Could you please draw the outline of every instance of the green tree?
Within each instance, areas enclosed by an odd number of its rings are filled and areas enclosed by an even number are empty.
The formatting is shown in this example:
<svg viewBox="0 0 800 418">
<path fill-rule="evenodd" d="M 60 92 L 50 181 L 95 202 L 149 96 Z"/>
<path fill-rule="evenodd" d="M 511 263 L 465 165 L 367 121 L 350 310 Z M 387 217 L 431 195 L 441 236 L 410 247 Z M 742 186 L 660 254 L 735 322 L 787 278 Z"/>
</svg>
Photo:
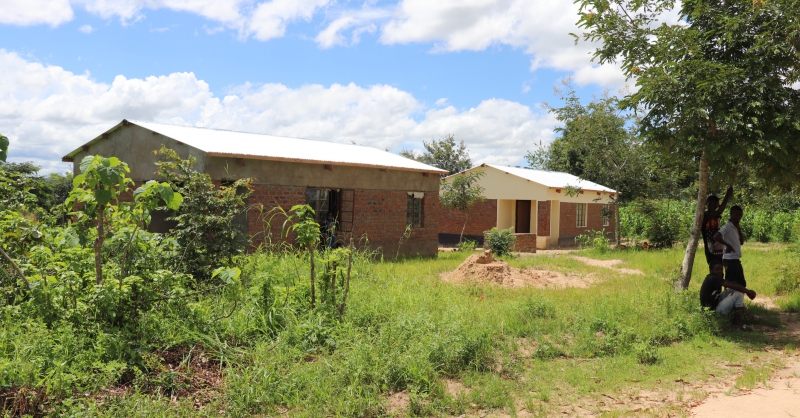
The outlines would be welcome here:
<svg viewBox="0 0 800 418">
<path fill-rule="evenodd" d="M 8 154 L 8 150 L 10 143 L 9 139 L 3 135 L 1 133 L 0 136 L 0 162 L 6 162 Z"/>
<path fill-rule="evenodd" d="M 219 265 L 221 260 L 230 265 L 234 256 L 244 252 L 249 237 L 247 231 L 234 224 L 234 219 L 246 210 L 246 200 L 252 191 L 251 179 L 239 179 L 227 185 L 216 186 L 208 174 L 199 172 L 193 168 L 196 160 L 192 155 L 184 161 L 174 150 L 162 147 L 158 152 L 162 160 L 157 162 L 157 175 L 183 196 L 183 200 L 179 210 L 174 212 L 170 219 L 179 223 L 170 232 L 184 248 L 184 252 L 179 261 L 181 267 L 198 278 L 209 279 L 214 268 Z"/>
<path fill-rule="evenodd" d="M 709 165 L 720 174 L 717 181 L 731 181 L 739 166 L 746 166 L 773 182 L 789 182 L 798 175 L 797 157 L 800 153 L 800 91 L 792 86 L 800 79 L 800 4 L 795 0 L 689 0 L 681 2 L 678 11 L 680 21 L 670 24 L 658 20 L 677 6 L 675 0 L 580 0 L 579 26 L 586 30 L 582 39 L 599 43 L 593 58 L 602 64 L 619 62 L 626 77 L 635 79 L 638 89 L 624 97 L 622 107 L 641 113 L 640 134 L 664 155 L 673 154 L 698 165 L 697 205 L 692 230 L 676 288 L 685 290 L 689 285 L 709 183 Z"/>
<path fill-rule="evenodd" d="M 466 172 L 453 176 L 448 180 L 442 180 L 440 188 L 440 203 L 446 208 L 457 210 L 465 214 L 465 219 L 458 243 L 462 243 L 464 231 L 469 219 L 469 209 L 475 204 L 484 200 L 483 192 L 484 188 L 477 184 L 479 179 L 484 176 L 483 170 L 473 170 L 475 171 Z"/>
<path fill-rule="evenodd" d="M 635 120 L 631 114 L 622 112 L 618 105 L 618 99 L 607 94 L 593 100 L 587 105 L 583 105 L 568 81 L 564 83 L 567 89 L 562 98 L 565 106 L 559 107 L 546 106 L 563 125 L 554 130 L 559 135 L 548 148 L 541 147 L 533 152 L 528 152 L 526 158 L 530 166 L 547 170 L 567 172 L 589 181 L 613 187 L 619 194 L 613 198 L 613 204 L 615 219 L 619 220 L 619 204 L 621 199 L 629 200 L 643 193 L 647 181 L 645 167 L 646 160 L 641 142 L 635 131 Z M 617 220 L 615 231 L 617 246 L 620 241 L 620 222 Z"/>
<path fill-rule="evenodd" d="M 106 219 L 111 216 L 116 207 L 109 203 L 119 200 L 119 195 L 127 190 L 133 182 L 126 174 L 130 171 L 127 165 L 115 157 L 106 158 L 99 155 L 87 156 L 80 163 L 81 174 L 72 179 L 74 187 L 66 203 L 69 207 L 74 205 L 77 209 L 73 213 L 81 223 L 94 223 L 97 233 L 94 243 L 96 279 L 98 286 L 103 284 L 102 252 L 103 244 L 106 236 L 105 229 Z"/>
<path fill-rule="evenodd" d="M 423 145 L 426 150 L 420 155 L 416 155 L 413 151 L 407 150 L 402 150 L 399 155 L 430 165 L 446 170 L 450 174 L 442 175 L 444 176 L 461 172 L 472 167 L 472 163 L 467 149 L 463 140 L 457 143 L 453 134 L 449 134 L 440 140 L 423 141 Z"/>
</svg>

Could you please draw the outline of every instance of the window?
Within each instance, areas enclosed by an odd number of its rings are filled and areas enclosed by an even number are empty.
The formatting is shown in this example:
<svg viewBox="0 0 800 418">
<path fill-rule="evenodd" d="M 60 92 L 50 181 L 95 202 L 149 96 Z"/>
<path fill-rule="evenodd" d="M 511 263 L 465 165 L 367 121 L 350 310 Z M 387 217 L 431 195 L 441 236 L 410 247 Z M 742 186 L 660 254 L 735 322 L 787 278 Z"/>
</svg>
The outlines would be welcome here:
<svg viewBox="0 0 800 418">
<path fill-rule="evenodd" d="M 579 203 L 578 205 L 577 203 L 576 223 L 576 227 L 586 227 L 586 222 L 587 204 L 583 203 Z"/>
<path fill-rule="evenodd" d="M 424 194 L 419 192 L 409 192 L 407 200 L 407 217 L 406 224 L 411 226 L 413 228 L 423 228 L 423 198 Z"/>
<path fill-rule="evenodd" d="M 306 190 L 306 202 L 314 211 L 316 221 L 321 223 L 326 219 L 329 208 L 329 198 L 330 190 L 326 189 L 314 189 L 310 188 Z"/>
<path fill-rule="evenodd" d="M 609 226 L 610 222 L 611 208 L 609 204 L 605 204 L 602 209 L 601 214 L 601 215 L 603 219 L 603 225 L 604 227 Z"/>
</svg>

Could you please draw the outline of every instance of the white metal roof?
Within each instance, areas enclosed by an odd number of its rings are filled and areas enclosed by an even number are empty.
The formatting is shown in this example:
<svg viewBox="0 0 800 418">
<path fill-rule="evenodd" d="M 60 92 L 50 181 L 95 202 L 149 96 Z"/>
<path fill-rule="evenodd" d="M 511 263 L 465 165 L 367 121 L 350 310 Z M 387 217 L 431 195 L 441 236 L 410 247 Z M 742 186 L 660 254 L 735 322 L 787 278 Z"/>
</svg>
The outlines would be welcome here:
<svg viewBox="0 0 800 418">
<path fill-rule="evenodd" d="M 482 166 L 490 167 L 543 185 L 548 187 L 557 188 L 562 188 L 568 186 L 579 187 L 583 190 L 597 191 L 615 193 L 617 192 L 610 188 L 589 181 L 583 180 L 571 174 L 560 172 L 554 172 L 515 167 L 503 166 L 487 164 L 482 164 Z"/>
<path fill-rule="evenodd" d="M 200 150 L 211 156 L 245 158 L 312 163 L 326 163 L 340 165 L 389 168 L 407 171 L 414 171 L 434 173 L 447 173 L 444 170 L 375 148 L 316 140 L 274 136 L 270 135 L 155 123 L 151 122 L 129 121 L 130 123 L 155 132 Z M 70 158 L 82 149 L 80 147 L 64 158 Z"/>
</svg>

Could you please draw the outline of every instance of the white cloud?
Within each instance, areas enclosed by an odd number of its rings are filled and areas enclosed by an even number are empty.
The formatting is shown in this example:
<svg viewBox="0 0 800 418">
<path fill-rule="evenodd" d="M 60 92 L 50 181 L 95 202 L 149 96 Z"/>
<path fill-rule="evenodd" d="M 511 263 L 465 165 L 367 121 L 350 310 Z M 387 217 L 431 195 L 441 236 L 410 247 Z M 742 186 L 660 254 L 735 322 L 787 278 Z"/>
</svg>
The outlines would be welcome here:
<svg viewBox="0 0 800 418">
<path fill-rule="evenodd" d="M 215 96 L 208 85 L 191 73 L 180 73 L 136 79 L 117 76 L 111 84 L 95 82 L 88 74 L 75 74 L 58 67 L 29 61 L 16 54 L 0 49 L 0 131 L 11 139 L 10 159 L 16 161 L 33 160 L 53 170 L 62 170 L 58 162 L 62 156 L 125 118 L 247 131 L 334 141 L 346 143 L 350 141 L 379 148 L 397 149 L 402 146 L 419 147 L 423 139 L 439 138 L 451 132 L 467 143 L 475 162 L 520 164 L 527 149 L 539 141 L 549 142 L 552 138 L 553 117 L 521 104 L 499 99 L 486 100 L 473 109 L 461 110 L 451 107 L 427 108 L 411 94 L 388 85 L 363 87 L 353 84 L 324 86 L 312 84 L 292 89 L 281 84 L 241 85 L 222 97 Z M 439 100 L 437 106 L 445 106 L 446 102 Z"/>
<path fill-rule="evenodd" d="M 258 5 L 247 23 L 247 33 L 252 35 L 257 39 L 263 41 L 284 36 L 287 24 L 291 21 L 301 19 L 309 21 L 317 9 L 328 4 L 330 0 L 273 0 Z"/>
<path fill-rule="evenodd" d="M 45 24 L 52 26 L 57 26 L 73 19 L 73 12 L 68 0 L 3 0 L 0 4 L 0 24 L 8 24 L 24 26 L 28 25 Z"/>
<path fill-rule="evenodd" d="M 93 32 L 94 30 L 94 28 L 90 25 L 87 24 L 82 26 L 78 29 L 79 31 L 85 34 L 89 34 Z"/>
</svg>

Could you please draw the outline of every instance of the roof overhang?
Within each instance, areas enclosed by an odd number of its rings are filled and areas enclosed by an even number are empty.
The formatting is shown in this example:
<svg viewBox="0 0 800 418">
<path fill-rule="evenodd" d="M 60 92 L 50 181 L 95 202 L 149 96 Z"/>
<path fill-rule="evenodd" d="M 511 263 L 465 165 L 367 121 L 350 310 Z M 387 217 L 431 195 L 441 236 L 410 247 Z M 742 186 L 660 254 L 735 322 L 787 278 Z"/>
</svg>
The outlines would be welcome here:
<svg viewBox="0 0 800 418">
<path fill-rule="evenodd" d="M 298 158 L 288 158 L 234 153 L 212 152 L 200 150 L 209 156 L 220 157 L 255 160 L 276 161 L 290 162 L 310 164 L 318 164 L 336 166 L 346 166 L 370 168 L 377 168 L 385 170 L 416 172 L 439 175 L 449 173 L 445 170 L 439 169 L 435 167 L 425 168 L 400 167 L 375 164 L 357 163 Z M 87 151 L 91 145 L 108 138 L 110 134 L 124 126 L 134 125 L 139 126 L 135 123 L 125 119 L 105 132 L 72 151 L 61 159 L 65 162 L 74 162 L 74 158 L 78 153 Z M 179 143 L 183 142 L 156 131 L 151 131 L 165 136 Z M 144 130 L 149 128 L 141 127 Z"/>
</svg>

